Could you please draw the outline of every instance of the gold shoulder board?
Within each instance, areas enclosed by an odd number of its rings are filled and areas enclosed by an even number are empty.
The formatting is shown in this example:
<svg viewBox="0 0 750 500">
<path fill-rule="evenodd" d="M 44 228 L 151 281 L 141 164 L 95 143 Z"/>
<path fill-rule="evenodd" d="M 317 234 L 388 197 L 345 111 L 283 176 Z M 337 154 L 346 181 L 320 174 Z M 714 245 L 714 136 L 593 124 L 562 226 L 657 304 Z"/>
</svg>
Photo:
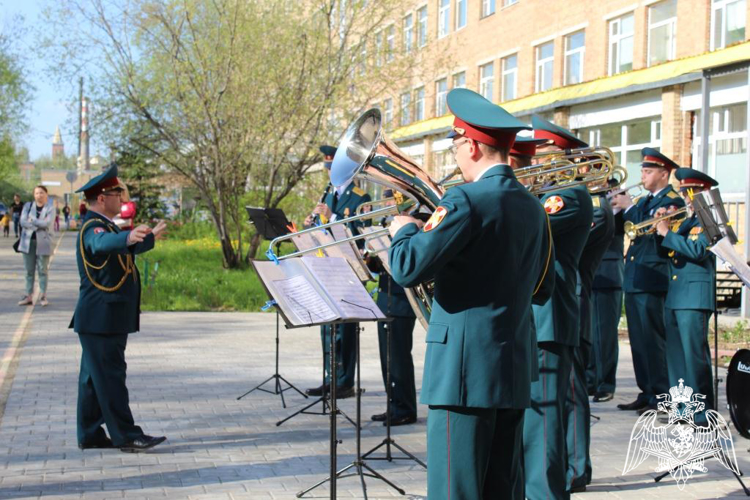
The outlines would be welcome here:
<svg viewBox="0 0 750 500">
<path fill-rule="evenodd" d="M 669 191 L 666 195 L 668 197 L 672 199 L 678 198 L 679 196 L 678 194 L 673 191 Z"/>
<path fill-rule="evenodd" d="M 602 207 L 601 206 L 601 201 L 599 197 L 598 196 L 592 198 L 592 203 L 593 207 L 598 208 Z"/>
<path fill-rule="evenodd" d="M 355 187 L 352 188 L 352 191 L 359 196 L 363 196 L 365 195 L 365 191 L 360 188 L 355 186 Z"/>
</svg>

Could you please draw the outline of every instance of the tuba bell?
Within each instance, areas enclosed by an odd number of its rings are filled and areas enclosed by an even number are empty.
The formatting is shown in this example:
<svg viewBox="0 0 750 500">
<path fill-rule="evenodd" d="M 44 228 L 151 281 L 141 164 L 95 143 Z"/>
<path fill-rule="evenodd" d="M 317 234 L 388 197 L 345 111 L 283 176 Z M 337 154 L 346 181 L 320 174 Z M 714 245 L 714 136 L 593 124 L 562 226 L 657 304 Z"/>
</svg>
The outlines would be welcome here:
<svg viewBox="0 0 750 500">
<path fill-rule="evenodd" d="M 416 162 L 397 147 L 383 132 L 381 112 L 377 109 L 369 109 L 350 125 L 338 147 L 331 168 L 331 180 L 334 185 L 345 185 L 355 177 L 388 187 L 411 199 L 416 206 L 415 210 L 421 209 L 431 213 L 436 209 L 443 195 L 444 191 L 440 184 L 431 178 Z M 422 325 L 427 328 L 432 307 L 434 283 L 430 281 L 406 290 L 410 303 Z"/>
</svg>

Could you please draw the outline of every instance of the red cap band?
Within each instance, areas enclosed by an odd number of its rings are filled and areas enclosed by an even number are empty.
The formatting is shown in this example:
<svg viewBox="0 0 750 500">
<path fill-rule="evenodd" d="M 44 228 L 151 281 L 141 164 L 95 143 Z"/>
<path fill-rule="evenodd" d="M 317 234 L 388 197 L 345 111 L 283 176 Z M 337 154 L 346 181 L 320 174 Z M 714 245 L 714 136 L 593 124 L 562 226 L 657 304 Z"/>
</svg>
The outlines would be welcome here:
<svg viewBox="0 0 750 500">
<path fill-rule="evenodd" d="M 659 158 L 652 156 L 647 155 L 643 157 L 643 163 L 647 163 L 656 165 L 656 166 L 664 168 L 671 172 L 674 167 L 671 165 L 666 163 Z"/>
<path fill-rule="evenodd" d="M 693 186 L 710 187 L 711 183 L 698 179 L 684 179 L 680 181 L 680 187 L 688 187 Z"/>
<path fill-rule="evenodd" d="M 475 126 L 464 121 L 457 117 L 454 117 L 453 129 L 459 134 L 487 145 L 495 148 L 504 149 L 510 148 L 514 144 L 516 136 L 517 130 L 515 129 L 508 131 L 500 129 L 494 129 L 479 127 Z"/>
<path fill-rule="evenodd" d="M 510 154 L 519 155 L 529 156 L 533 156 L 536 154 L 537 144 L 531 142 L 515 141 L 515 142 L 510 151 Z"/>
<path fill-rule="evenodd" d="M 546 130 L 534 129 L 534 138 L 539 139 L 543 139 L 552 140 L 557 147 L 561 149 L 575 149 L 580 147 L 580 143 Z"/>
<path fill-rule="evenodd" d="M 104 192 L 112 190 L 120 185 L 120 181 L 117 177 L 113 177 L 109 179 L 84 192 L 86 198 L 89 199 L 93 198 Z"/>
</svg>

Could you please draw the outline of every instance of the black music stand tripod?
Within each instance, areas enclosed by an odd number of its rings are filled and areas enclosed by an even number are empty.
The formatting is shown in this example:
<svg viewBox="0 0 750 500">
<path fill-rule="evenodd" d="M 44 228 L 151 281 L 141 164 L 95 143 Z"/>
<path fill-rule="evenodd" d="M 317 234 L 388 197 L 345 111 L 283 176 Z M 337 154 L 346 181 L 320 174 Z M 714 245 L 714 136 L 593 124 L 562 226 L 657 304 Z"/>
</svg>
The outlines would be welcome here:
<svg viewBox="0 0 750 500">
<path fill-rule="evenodd" d="M 357 368 L 356 373 L 356 400 L 357 404 L 356 411 L 356 453 L 355 460 L 343 468 L 337 471 L 337 454 L 336 449 L 339 442 L 336 435 L 336 421 L 335 417 L 336 405 L 336 384 L 332 383 L 329 393 L 331 398 L 330 439 L 331 453 L 330 476 L 310 487 L 296 494 L 298 499 L 314 489 L 330 481 L 330 498 L 335 500 L 337 479 L 357 476 L 360 480 L 365 500 L 367 500 L 367 490 L 364 477 L 369 477 L 383 481 L 402 495 L 405 495 L 405 491 L 368 466 L 361 452 L 361 401 L 360 342 L 360 334 L 361 328 L 357 324 L 356 335 Z M 333 325 L 331 339 L 330 354 L 331 380 L 335 380 L 336 373 L 335 358 L 335 325 Z M 346 473 L 354 467 L 354 472 Z"/>
<path fill-rule="evenodd" d="M 251 223 L 255 225 L 257 231 L 264 239 L 271 241 L 278 237 L 289 233 L 289 222 L 281 209 L 273 208 L 264 208 L 246 207 Z M 309 397 L 286 379 L 279 372 L 279 354 L 280 350 L 279 325 L 279 312 L 277 307 L 276 312 L 276 325 L 275 372 L 265 380 L 235 399 L 239 400 L 256 390 L 280 396 L 283 408 L 286 408 L 284 397 L 284 391 L 291 389 L 296 391 L 305 398 Z M 265 385 L 274 380 L 274 389 L 270 390 L 263 387 Z M 279 254 L 279 249 L 277 245 L 276 253 Z M 282 387 L 282 382 L 288 386 Z"/>
</svg>

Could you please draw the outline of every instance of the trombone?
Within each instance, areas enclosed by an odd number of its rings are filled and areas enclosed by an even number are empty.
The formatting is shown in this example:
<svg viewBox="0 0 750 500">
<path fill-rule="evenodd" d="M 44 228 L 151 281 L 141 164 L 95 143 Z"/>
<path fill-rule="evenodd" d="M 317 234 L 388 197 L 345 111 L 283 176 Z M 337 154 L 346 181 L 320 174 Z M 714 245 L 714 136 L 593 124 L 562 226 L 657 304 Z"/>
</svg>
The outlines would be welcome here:
<svg viewBox="0 0 750 500">
<path fill-rule="evenodd" d="M 649 234 L 655 231 L 655 224 L 661 221 L 676 218 L 672 223 L 681 222 L 684 217 L 687 213 L 688 207 L 683 207 L 670 213 L 657 217 L 652 218 L 637 224 L 629 221 L 625 221 L 624 228 L 625 233 L 631 240 L 644 235 Z"/>
<path fill-rule="evenodd" d="M 629 186 L 625 188 L 610 192 L 607 195 L 608 200 L 610 200 L 615 196 L 626 193 L 630 196 L 635 198 L 636 197 L 642 196 L 644 191 L 644 187 L 643 182 L 633 185 Z M 629 192 L 636 189 L 639 190 L 634 193 Z"/>
</svg>

